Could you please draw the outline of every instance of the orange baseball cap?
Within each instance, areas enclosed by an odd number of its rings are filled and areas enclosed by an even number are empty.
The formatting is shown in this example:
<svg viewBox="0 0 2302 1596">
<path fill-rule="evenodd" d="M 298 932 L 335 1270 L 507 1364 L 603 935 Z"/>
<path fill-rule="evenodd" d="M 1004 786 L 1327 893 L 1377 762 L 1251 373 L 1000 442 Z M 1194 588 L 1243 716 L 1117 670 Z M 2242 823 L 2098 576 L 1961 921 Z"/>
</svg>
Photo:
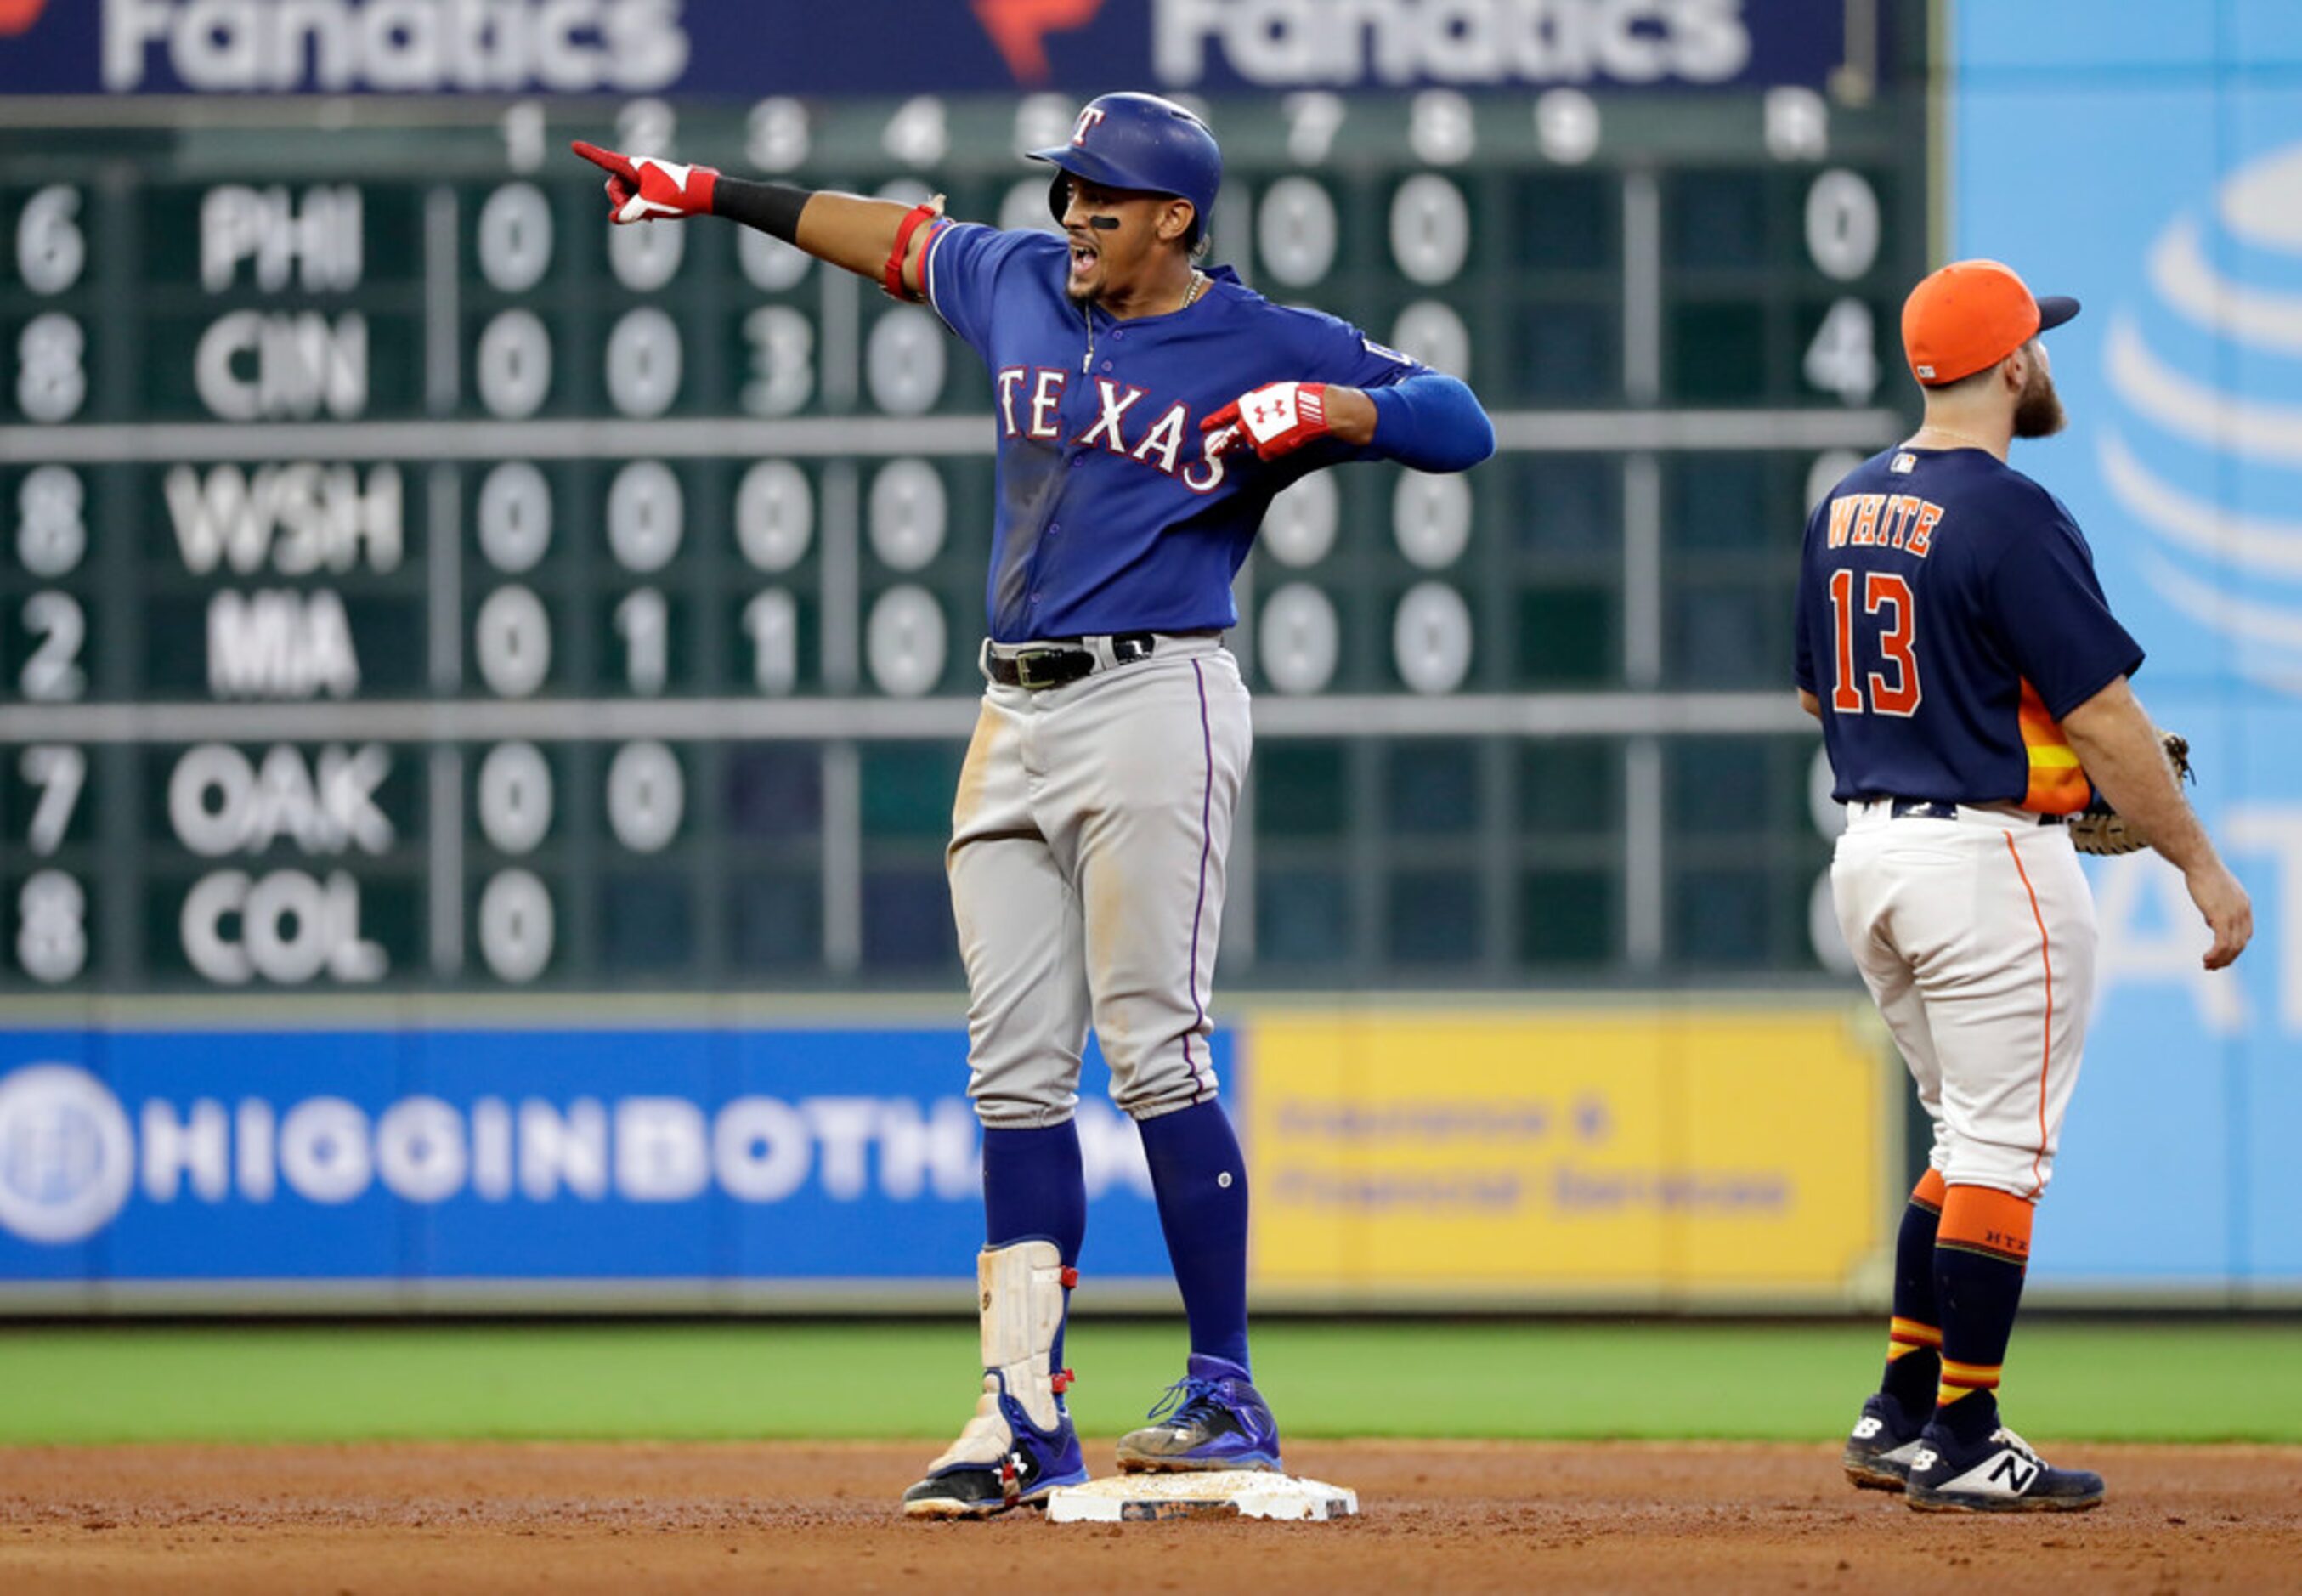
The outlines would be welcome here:
<svg viewBox="0 0 2302 1596">
<path fill-rule="evenodd" d="M 1923 386 L 1937 386 L 1954 382 L 1993 365 L 2041 332 L 2068 322 L 2080 309 L 2077 299 L 2058 295 L 2036 299 L 2018 274 L 2003 264 L 1987 258 L 1954 262 L 1930 273 L 1911 292 L 1903 311 L 1903 333 L 1906 355 L 1914 375 Z"/>
</svg>

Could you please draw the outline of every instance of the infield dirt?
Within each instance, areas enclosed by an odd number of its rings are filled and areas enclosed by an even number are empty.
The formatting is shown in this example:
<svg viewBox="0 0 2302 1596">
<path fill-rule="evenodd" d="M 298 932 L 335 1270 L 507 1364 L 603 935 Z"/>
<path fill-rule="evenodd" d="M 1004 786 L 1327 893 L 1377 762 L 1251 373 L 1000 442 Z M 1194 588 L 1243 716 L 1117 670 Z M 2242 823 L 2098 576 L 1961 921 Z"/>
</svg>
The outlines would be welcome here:
<svg viewBox="0 0 2302 1596">
<path fill-rule="evenodd" d="M 1291 1466 L 1359 1490 L 1364 1516 L 1343 1524 L 1294 1525 L 1208 1520 L 1130 1525 L 1054 1525 L 1029 1513 L 979 1524 L 907 1524 L 892 1508 L 931 1445 L 440 1444 L 280 1447 L 36 1448 L 0 1451 L 0 1588 L 11 1592 L 126 1589 L 244 1592 L 514 1592 L 928 1591 L 1380 1592 L 1542 1591 L 1853 1592 L 1924 1588 L 1953 1578 L 1961 1588 L 2147 1592 L 2302 1590 L 2302 1449 L 2060 1446 L 2048 1455 L 2106 1474 L 2110 1500 L 2088 1514 L 1985 1519 L 1920 1516 L 1892 1497 L 1844 1487 L 1832 1446 L 1367 1442 L 1290 1444 Z"/>
</svg>

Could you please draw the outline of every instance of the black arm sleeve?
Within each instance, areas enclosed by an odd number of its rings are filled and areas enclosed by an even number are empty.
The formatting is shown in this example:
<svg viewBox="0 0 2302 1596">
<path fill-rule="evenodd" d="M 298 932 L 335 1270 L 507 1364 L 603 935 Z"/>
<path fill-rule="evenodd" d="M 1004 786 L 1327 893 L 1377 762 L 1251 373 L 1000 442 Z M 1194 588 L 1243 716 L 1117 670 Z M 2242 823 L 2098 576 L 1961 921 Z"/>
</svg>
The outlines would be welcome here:
<svg viewBox="0 0 2302 1596">
<path fill-rule="evenodd" d="M 799 218 L 813 191 L 788 185 L 738 179 L 723 173 L 717 179 L 712 194 L 712 213 L 762 231 L 785 241 L 795 243 Z"/>
</svg>

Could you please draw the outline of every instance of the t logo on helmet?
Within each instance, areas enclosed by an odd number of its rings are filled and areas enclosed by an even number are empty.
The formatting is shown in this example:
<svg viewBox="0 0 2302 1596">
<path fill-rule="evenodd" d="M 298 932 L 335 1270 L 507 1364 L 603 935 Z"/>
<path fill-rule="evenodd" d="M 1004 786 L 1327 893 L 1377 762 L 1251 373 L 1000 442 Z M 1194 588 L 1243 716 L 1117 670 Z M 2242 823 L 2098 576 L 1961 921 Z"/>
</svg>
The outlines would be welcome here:
<svg viewBox="0 0 2302 1596">
<path fill-rule="evenodd" d="M 1083 146 L 1090 130 L 1104 121 L 1106 113 L 1103 109 L 1091 105 L 1082 109 L 1077 120 L 1070 142 L 1072 146 Z"/>
</svg>

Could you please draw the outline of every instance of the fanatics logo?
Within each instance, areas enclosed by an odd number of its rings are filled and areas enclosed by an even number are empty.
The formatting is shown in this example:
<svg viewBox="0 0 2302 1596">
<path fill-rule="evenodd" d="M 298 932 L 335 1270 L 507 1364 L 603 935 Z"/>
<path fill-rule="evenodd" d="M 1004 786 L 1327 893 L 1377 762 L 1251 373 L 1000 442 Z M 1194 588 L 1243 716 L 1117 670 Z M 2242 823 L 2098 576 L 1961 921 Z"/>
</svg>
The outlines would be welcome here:
<svg viewBox="0 0 2302 1596">
<path fill-rule="evenodd" d="M 1043 42 L 1047 32 L 1075 30 L 1093 21 L 1101 9 L 1104 0 L 972 0 L 975 14 L 1019 83 L 1037 84 L 1047 82 L 1054 73 Z M 1076 130 L 1071 143 L 1079 144 L 1086 128 Z"/>
</svg>

